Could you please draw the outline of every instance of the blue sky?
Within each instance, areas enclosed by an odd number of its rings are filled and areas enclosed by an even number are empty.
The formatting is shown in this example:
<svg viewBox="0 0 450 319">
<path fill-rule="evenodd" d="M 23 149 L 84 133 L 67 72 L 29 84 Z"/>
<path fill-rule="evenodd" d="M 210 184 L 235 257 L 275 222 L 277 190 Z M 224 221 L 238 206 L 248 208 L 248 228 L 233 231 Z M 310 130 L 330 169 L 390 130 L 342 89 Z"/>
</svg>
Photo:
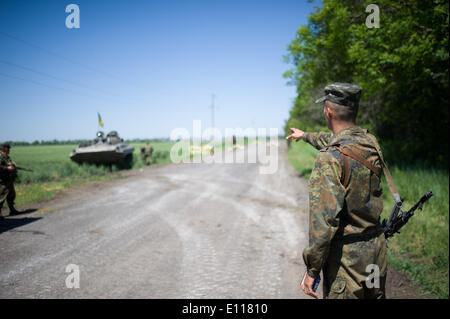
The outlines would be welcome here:
<svg viewBox="0 0 450 319">
<path fill-rule="evenodd" d="M 211 125 L 211 93 L 216 95 L 215 125 L 224 133 L 225 128 L 270 127 L 282 128 L 295 97 L 295 87 L 287 86 L 281 74 L 292 66 L 284 63 L 282 58 L 298 27 L 307 22 L 307 16 L 318 3 L 298 0 L 274 1 L 149 1 L 57 0 L 51 1 L 1 0 L 0 5 L 0 140 L 24 140 L 92 138 L 98 129 L 97 112 L 102 115 L 105 131 L 117 130 L 123 138 L 144 138 L 167 137 L 175 127 L 184 127 L 192 131 L 192 120 L 202 120 L 203 129 Z M 80 7 L 80 29 L 68 29 L 65 25 L 66 16 L 65 7 L 72 2 Z"/>
</svg>

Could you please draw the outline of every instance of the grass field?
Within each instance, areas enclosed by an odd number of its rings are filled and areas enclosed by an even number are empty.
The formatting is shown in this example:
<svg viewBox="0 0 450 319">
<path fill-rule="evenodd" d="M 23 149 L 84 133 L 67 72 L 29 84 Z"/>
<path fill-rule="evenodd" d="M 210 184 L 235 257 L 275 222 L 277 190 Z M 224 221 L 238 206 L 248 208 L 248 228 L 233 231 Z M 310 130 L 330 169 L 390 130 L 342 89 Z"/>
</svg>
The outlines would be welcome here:
<svg viewBox="0 0 450 319">
<path fill-rule="evenodd" d="M 75 149 L 78 145 L 38 145 L 36 146 L 16 146 L 11 149 L 10 156 L 17 165 L 33 170 L 32 172 L 19 171 L 19 177 L 16 181 L 16 189 L 17 195 L 16 204 L 20 206 L 50 198 L 62 190 L 68 188 L 79 185 L 87 181 L 116 178 L 120 178 L 120 174 L 114 174 L 121 170 L 116 166 L 79 165 L 70 160 L 69 155 L 71 151 Z M 152 156 L 153 164 L 163 164 L 171 162 L 170 155 L 170 151 L 175 142 L 152 142 L 151 144 L 154 150 Z M 146 143 L 130 143 L 134 148 L 133 158 L 131 169 L 136 169 L 144 167 L 145 163 L 140 159 L 140 149 Z M 201 151 L 208 152 L 201 148 L 198 150 L 191 148 L 189 157 L 199 156 Z"/>
<path fill-rule="evenodd" d="M 434 196 L 426 203 L 423 211 L 416 211 L 415 215 L 402 230 L 400 234 L 396 234 L 389 242 L 388 256 L 390 265 L 397 270 L 406 273 L 423 288 L 424 293 L 430 292 L 441 298 L 449 298 L 449 175 L 448 171 L 418 166 L 412 167 L 388 164 L 389 168 L 401 195 L 405 200 L 404 204 L 405 210 L 409 209 L 417 200 L 429 190 L 433 190 Z M 288 157 L 293 166 L 304 178 L 309 179 L 317 152 L 313 147 L 304 142 L 292 142 Z M 389 217 L 394 202 L 383 177 L 384 203 L 383 217 Z"/>
<path fill-rule="evenodd" d="M 83 164 L 79 165 L 71 161 L 69 157 L 70 152 L 78 146 L 76 145 L 60 145 L 42 146 L 17 146 L 12 148 L 10 155 L 13 160 L 20 166 L 34 170 L 30 172 L 19 171 L 19 178 L 16 182 L 17 199 L 15 203 L 19 206 L 53 197 L 60 190 L 88 181 L 119 177 L 115 172 L 119 171 L 118 166 L 113 166 L 109 167 Z M 170 149 L 174 143 L 168 142 L 154 142 L 150 144 L 155 148 L 152 157 L 155 164 L 167 163 L 170 162 Z M 132 168 L 141 168 L 145 165 L 140 158 L 140 147 L 146 144 L 135 143 L 131 144 L 134 148 Z"/>
</svg>

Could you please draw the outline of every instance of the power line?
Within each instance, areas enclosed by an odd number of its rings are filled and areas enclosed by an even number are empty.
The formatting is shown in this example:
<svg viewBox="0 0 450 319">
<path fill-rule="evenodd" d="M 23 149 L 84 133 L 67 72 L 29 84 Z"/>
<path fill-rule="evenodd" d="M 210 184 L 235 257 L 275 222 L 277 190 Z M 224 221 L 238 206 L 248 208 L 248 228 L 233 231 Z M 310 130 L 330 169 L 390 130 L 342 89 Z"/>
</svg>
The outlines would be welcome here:
<svg viewBox="0 0 450 319">
<path fill-rule="evenodd" d="M 55 89 L 66 91 L 79 95 L 86 95 L 90 97 L 94 97 L 94 98 L 96 97 L 90 94 L 82 93 L 69 89 L 51 85 L 46 84 L 36 81 L 28 79 L 26 79 L 12 75 L 6 74 L 0 72 L 0 76 L 1 76 L 14 79 L 23 81 L 50 88 Z"/>
<path fill-rule="evenodd" d="M 0 35 L 2 35 L 11 39 L 29 46 L 42 51 L 48 54 L 59 58 L 67 61 L 73 64 L 84 67 L 92 72 L 96 72 L 108 77 L 116 78 L 117 80 L 117 77 L 113 75 L 94 68 L 85 64 L 76 61 L 59 54 L 46 49 L 42 47 L 29 42 L 1 31 L 0 30 Z"/>
<path fill-rule="evenodd" d="M 129 98 L 119 95 L 108 92 L 97 88 L 93 88 L 87 85 L 86 85 L 69 80 L 63 78 L 57 77 L 47 73 L 40 71 L 8 61 L 0 60 L 0 63 L 11 66 L 31 72 L 39 75 L 48 77 L 59 81 L 63 81 L 68 83 L 74 85 L 96 91 L 103 91 L 103 94 L 111 95 L 115 97 L 117 97 L 129 99 Z"/>
<path fill-rule="evenodd" d="M 54 56 L 71 63 L 75 65 L 83 67 L 88 70 L 92 72 L 100 73 L 104 76 L 112 78 L 119 81 L 122 84 L 127 82 L 130 86 L 130 82 L 125 79 L 119 78 L 116 76 L 97 69 L 85 64 L 76 61 L 59 54 L 27 41 L 6 33 L 0 30 L 0 35 L 29 46 L 36 49 L 40 50 L 52 56 Z M 114 94 L 107 92 L 107 94 L 114 95 L 121 97 L 128 100 L 133 100 L 140 103 L 141 101 L 134 99 L 136 98 L 131 98 Z M 133 83 L 132 85 L 134 88 L 135 86 Z M 40 73 L 43 74 L 43 72 Z M 68 80 L 62 80 L 67 81 Z"/>
</svg>

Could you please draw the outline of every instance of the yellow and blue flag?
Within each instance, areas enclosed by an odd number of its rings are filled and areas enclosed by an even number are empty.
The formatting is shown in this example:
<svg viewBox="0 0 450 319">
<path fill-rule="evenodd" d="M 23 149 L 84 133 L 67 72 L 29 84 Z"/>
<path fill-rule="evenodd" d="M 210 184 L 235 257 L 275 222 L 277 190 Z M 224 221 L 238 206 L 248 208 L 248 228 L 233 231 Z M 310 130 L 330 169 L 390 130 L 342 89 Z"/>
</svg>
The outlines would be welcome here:
<svg viewBox="0 0 450 319">
<path fill-rule="evenodd" d="M 100 114 L 97 112 L 98 116 L 98 121 L 100 126 L 103 127 L 103 122 Z"/>
</svg>

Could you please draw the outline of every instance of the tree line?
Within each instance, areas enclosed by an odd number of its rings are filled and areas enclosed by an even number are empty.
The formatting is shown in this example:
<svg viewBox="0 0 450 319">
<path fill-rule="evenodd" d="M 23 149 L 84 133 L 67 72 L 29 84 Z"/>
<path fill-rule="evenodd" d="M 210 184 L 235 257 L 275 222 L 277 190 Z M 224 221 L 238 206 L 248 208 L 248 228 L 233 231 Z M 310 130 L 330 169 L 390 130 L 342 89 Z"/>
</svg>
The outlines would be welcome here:
<svg viewBox="0 0 450 319">
<path fill-rule="evenodd" d="M 48 145 L 86 145 L 90 144 L 93 140 L 83 139 L 74 139 L 62 140 L 55 139 L 51 140 L 36 140 L 32 142 L 22 141 L 4 141 L 12 146 L 27 146 Z M 135 139 L 131 139 L 125 140 L 125 143 L 141 143 L 164 142 L 168 142 L 170 138 L 164 138 L 142 139 L 137 138 Z"/>
<path fill-rule="evenodd" d="M 448 167 L 449 90 L 449 53 L 448 48 L 449 28 L 449 2 L 440 0 L 381 0 L 376 2 L 380 11 L 379 28 L 367 28 L 366 23 L 367 14 L 365 8 L 374 1 L 342 0 L 323 0 L 321 8 L 317 8 L 308 18 L 308 24 L 300 27 L 289 46 L 285 60 L 294 66 L 283 75 L 297 88 L 297 96 L 285 126 L 286 134 L 291 126 L 307 130 L 319 130 L 325 128 L 321 107 L 314 103 L 315 99 L 322 95 L 324 86 L 333 82 L 350 82 L 360 85 L 363 89 L 357 122 L 377 136 L 387 160 L 402 163 L 424 163 L 435 166 Z"/>
</svg>

